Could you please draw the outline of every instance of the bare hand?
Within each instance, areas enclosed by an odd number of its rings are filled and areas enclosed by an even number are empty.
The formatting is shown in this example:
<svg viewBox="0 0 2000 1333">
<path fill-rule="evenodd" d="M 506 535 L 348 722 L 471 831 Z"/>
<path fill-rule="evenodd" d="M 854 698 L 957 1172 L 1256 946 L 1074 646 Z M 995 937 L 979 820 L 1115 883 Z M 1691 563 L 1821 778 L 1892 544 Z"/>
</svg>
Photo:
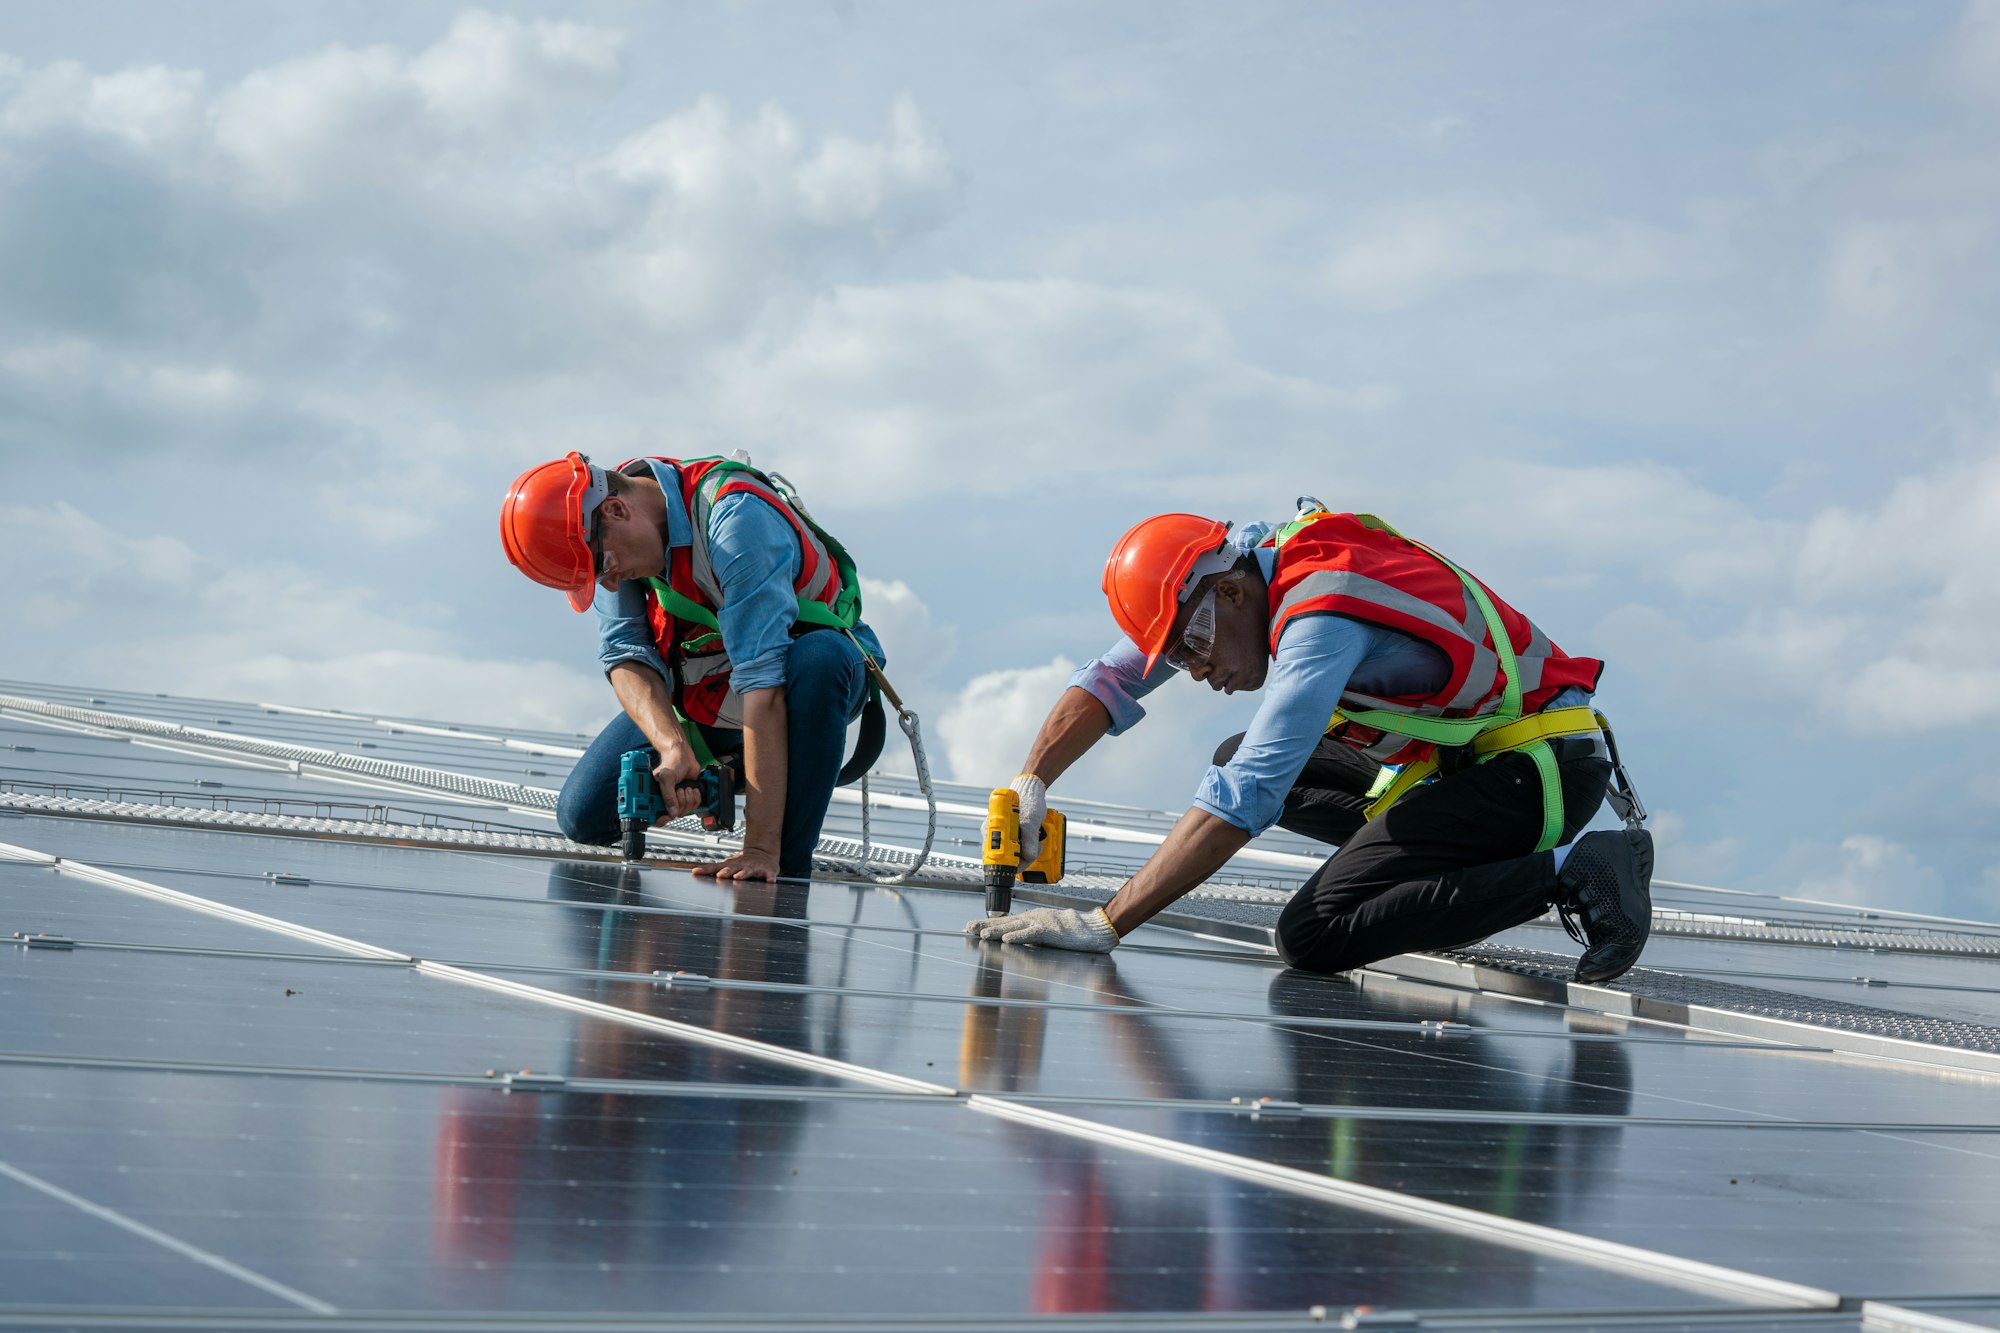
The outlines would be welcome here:
<svg viewBox="0 0 2000 1333">
<path fill-rule="evenodd" d="M 667 811 L 655 824 L 692 814 L 700 803 L 700 794 L 697 788 L 679 786 L 684 782 L 694 782 L 701 771 L 701 766 L 685 742 L 659 748 L 660 760 L 653 770 Z"/>
<path fill-rule="evenodd" d="M 698 876 L 714 877 L 723 880 L 759 880 L 775 882 L 778 877 L 778 861 L 774 853 L 747 847 L 722 862 L 695 868 L 692 873 Z"/>
</svg>

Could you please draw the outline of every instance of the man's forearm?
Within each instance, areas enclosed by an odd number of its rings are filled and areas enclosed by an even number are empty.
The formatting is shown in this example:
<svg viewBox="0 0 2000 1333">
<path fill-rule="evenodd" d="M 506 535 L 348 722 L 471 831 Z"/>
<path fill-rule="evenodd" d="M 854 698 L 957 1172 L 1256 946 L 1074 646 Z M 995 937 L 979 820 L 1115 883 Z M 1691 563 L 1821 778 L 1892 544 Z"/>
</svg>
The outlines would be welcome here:
<svg viewBox="0 0 2000 1333">
<path fill-rule="evenodd" d="M 775 859 L 779 855 L 788 781 L 788 714 L 785 689 L 780 686 L 748 692 L 743 697 L 746 790 L 744 803 L 745 849 L 765 852 Z"/>
<path fill-rule="evenodd" d="M 1103 910 L 1121 939 L 1184 894 L 1203 883 L 1250 840 L 1250 833 L 1198 807 L 1192 807 L 1183 815 L 1142 869 L 1117 892 Z"/>
<path fill-rule="evenodd" d="M 1111 714 L 1098 699 L 1083 688 L 1072 686 L 1065 690 L 1049 713 L 1036 737 L 1022 771 L 1040 777 L 1045 784 L 1051 784 L 1110 730 Z"/>
<path fill-rule="evenodd" d="M 672 697 L 664 681 L 656 671 L 637 661 L 619 662 L 610 668 L 609 679 L 622 708 L 656 748 L 664 752 L 684 744 L 685 739 L 673 708 Z"/>
</svg>

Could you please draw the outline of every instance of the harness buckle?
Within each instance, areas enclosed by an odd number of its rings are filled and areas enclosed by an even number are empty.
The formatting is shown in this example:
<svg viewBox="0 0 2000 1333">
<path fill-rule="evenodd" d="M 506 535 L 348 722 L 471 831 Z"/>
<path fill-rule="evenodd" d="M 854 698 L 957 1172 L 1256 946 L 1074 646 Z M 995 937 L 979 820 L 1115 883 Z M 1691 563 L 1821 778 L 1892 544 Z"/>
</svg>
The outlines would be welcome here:
<svg viewBox="0 0 2000 1333">
<path fill-rule="evenodd" d="M 1623 821 L 1628 829 L 1640 830 L 1649 816 L 1621 760 L 1613 731 L 1603 713 L 1597 712 L 1595 716 L 1605 741 L 1612 768 L 1612 780 L 1606 790 L 1606 799 Z"/>
</svg>

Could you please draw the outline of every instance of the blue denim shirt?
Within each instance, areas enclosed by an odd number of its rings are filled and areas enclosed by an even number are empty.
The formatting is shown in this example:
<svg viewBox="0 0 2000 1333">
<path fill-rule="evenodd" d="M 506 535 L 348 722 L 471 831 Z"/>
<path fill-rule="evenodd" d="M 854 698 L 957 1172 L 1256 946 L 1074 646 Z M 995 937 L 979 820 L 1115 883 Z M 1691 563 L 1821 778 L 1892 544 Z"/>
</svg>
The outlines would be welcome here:
<svg viewBox="0 0 2000 1333">
<path fill-rule="evenodd" d="M 1206 769 L 1192 804 L 1256 836 L 1271 827 L 1350 683 L 1359 692 L 1380 696 L 1435 693 L 1450 681 L 1450 659 L 1437 647 L 1401 632 L 1334 614 L 1295 616 L 1280 635 L 1259 707 L 1230 763 Z M 1144 671 L 1145 654 L 1128 638 L 1122 638 L 1107 653 L 1076 671 L 1069 683 L 1093 694 L 1110 712 L 1113 736 L 1127 730 L 1145 715 L 1139 700 L 1177 672 L 1161 659 L 1150 674 Z M 1256 558 L 1267 583 L 1274 573 L 1275 550 L 1256 546 L 1271 532 L 1271 524 L 1251 524 L 1231 534 L 1231 540 Z M 1591 695 L 1575 687 L 1552 698 L 1549 708 L 1585 703 Z"/>
<path fill-rule="evenodd" d="M 731 688 L 737 694 L 783 686 L 797 605 L 795 586 L 804 559 L 798 537 L 788 520 L 760 496 L 741 491 L 724 497 L 709 510 L 709 550 L 722 596 L 717 612 L 718 628 L 732 663 Z M 611 594 L 599 587 L 594 602 L 600 636 L 600 662 L 607 671 L 620 662 L 638 661 L 672 681 L 647 624 L 643 580 L 627 579 Z M 669 548 L 692 545 L 692 524 L 672 468 L 647 459 L 664 494 Z M 855 626 L 855 635 L 879 664 L 887 660 L 873 631 L 863 622 Z"/>
</svg>

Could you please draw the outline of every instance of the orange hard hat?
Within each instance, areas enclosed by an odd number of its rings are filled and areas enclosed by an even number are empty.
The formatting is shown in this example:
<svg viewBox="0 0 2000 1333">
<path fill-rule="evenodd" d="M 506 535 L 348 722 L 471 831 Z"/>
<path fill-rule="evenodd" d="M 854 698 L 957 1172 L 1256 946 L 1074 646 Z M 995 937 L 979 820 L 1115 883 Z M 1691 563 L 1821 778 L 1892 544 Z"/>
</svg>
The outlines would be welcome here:
<svg viewBox="0 0 2000 1333">
<path fill-rule="evenodd" d="M 563 458 L 533 466 L 514 480 L 505 497 L 500 516 L 500 535 L 507 557 L 516 568 L 538 583 L 566 591 L 571 606 L 578 612 L 588 611 L 595 595 L 596 562 L 589 544 L 589 520 L 608 491 L 604 473 L 579 452 L 572 451 Z"/>
<path fill-rule="evenodd" d="M 1184 513 L 1170 513 L 1147 518 L 1127 531 L 1114 546 L 1105 566 L 1102 585 L 1115 620 L 1131 640 L 1145 652 L 1148 672 L 1163 652 L 1192 570 L 1201 557 L 1219 549 L 1232 526 L 1227 522 Z"/>
</svg>

